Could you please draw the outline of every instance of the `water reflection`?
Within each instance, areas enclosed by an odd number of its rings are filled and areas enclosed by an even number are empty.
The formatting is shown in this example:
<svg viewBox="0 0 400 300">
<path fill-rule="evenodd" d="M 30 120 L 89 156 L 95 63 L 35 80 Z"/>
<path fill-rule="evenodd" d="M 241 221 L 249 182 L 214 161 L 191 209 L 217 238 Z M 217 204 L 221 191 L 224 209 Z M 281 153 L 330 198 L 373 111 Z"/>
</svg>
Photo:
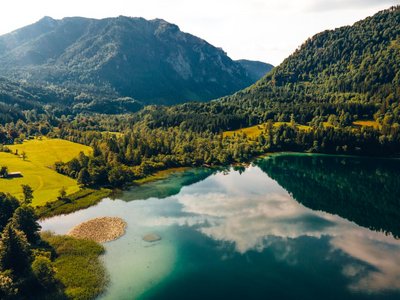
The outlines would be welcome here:
<svg viewBox="0 0 400 300">
<path fill-rule="evenodd" d="M 181 204 L 184 215 L 177 217 L 166 216 L 150 220 L 156 225 L 169 225 L 176 224 L 188 226 L 195 226 L 198 231 L 216 240 L 223 242 L 233 243 L 236 251 L 243 254 L 252 250 L 262 252 L 266 247 L 270 247 L 278 240 L 294 240 L 304 237 L 312 237 L 318 239 L 326 236 L 331 249 L 326 254 L 326 259 L 330 259 L 334 252 L 338 251 L 352 258 L 351 262 L 342 265 L 342 274 L 351 279 L 350 288 L 357 291 L 375 292 L 400 289 L 400 242 L 391 236 L 362 227 L 337 215 L 310 209 L 295 201 L 287 191 L 270 178 L 264 175 L 262 170 L 257 167 L 250 167 L 243 173 L 233 171 L 227 176 L 220 173 L 202 182 L 183 190 L 174 200 Z M 285 182 L 295 182 L 299 186 L 310 184 L 309 177 L 303 176 L 303 181 L 299 180 L 299 176 L 293 177 L 286 169 L 281 172 L 286 175 Z M 352 195 L 345 190 L 346 198 L 350 207 L 338 207 L 337 212 L 347 211 L 351 206 L 354 200 Z M 302 257 L 293 258 L 290 248 L 276 255 L 286 259 L 291 255 L 294 262 Z M 313 202 L 318 197 L 331 199 L 332 195 L 324 193 L 314 195 Z M 262 168 L 270 171 L 267 160 L 262 162 Z M 329 211 L 333 212 L 335 204 L 331 202 Z M 369 188 L 364 186 L 358 186 L 356 191 Z M 345 179 L 337 178 L 336 182 Z M 310 190 L 316 187 L 309 185 Z M 321 167 L 314 164 L 315 168 Z M 295 195 L 300 195 L 297 190 Z M 339 201 L 344 199 L 334 198 Z M 296 172 L 304 172 L 303 169 Z M 383 212 L 377 216 L 381 217 Z M 390 190 L 391 186 L 385 189 Z"/>
<path fill-rule="evenodd" d="M 169 197 L 178 194 L 182 188 L 182 187 L 190 185 L 205 179 L 217 171 L 217 170 L 206 168 L 195 168 L 180 172 L 172 173 L 166 178 L 152 182 L 147 183 L 136 187 L 129 191 L 124 192 L 119 198 L 125 201 L 142 200 L 153 198 L 157 198 L 161 199 Z"/>
<path fill-rule="evenodd" d="M 105 262 L 111 277 L 111 285 L 102 299 L 186 299 L 189 292 L 192 299 L 255 299 L 264 298 L 266 293 L 274 299 L 399 299 L 400 283 L 400 241 L 392 235 L 399 236 L 400 231 L 399 176 L 400 169 L 398 160 L 387 161 L 338 157 L 282 155 L 258 161 L 254 166 L 221 172 L 202 170 L 180 175 L 126 193 L 123 201 L 104 200 L 99 205 L 70 215 L 53 218 L 42 223 L 43 228 L 63 233 L 78 223 L 97 216 L 108 215 L 123 217 L 128 223 L 127 234 L 119 240 L 106 244 Z M 149 232 L 156 232 L 164 238 L 149 249 L 140 237 Z"/>
<path fill-rule="evenodd" d="M 270 158 L 258 161 L 257 165 L 270 177 L 277 181 L 279 185 L 286 189 L 297 201 L 314 210 L 320 210 L 336 214 L 355 222 L 360 225 L 375 230 L 387 232 L 400 237 L 400 159 L 378 159 L 314 155 L 296 155 L 277 155 Z"/>
</svg>

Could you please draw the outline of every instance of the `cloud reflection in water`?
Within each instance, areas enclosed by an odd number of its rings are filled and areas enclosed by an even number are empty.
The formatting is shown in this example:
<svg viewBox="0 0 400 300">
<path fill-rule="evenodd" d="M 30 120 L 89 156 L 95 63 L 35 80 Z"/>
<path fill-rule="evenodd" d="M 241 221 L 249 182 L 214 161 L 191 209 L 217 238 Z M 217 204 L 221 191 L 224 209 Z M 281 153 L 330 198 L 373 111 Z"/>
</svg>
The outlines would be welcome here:
<svg viewBox="0 0 400 300">
<path fill-rule="evenodd" d="M 193 226 L 205 235 L 218 241 L 233 243 L 236 251 L 243 254 L 250 250 L 257 251 L 263 251 L 267 247 L 271 247 L 277 240 L 282 241 L 295 240 L 305 236 L 319 239 L 324 236 L 329 237 L 330 248 L 332 252 L 339 250 L 353 259 L 351 264 L 346 263 L 343 267 L 343 274 L 352 280 L 349 289 L 371 293 L 389 290 L 400 290 L 400 241 L 379 232 L 375 232 L 357 225 L 338 216 L 319 211 L 314 211 L 296 202 L 289 193 L 272 180 L 257 167 L 251 167 L 241 174 L 233 171 L 226 175 L 221 173 L 210 177 L 204 181 L 183 189 L 178 195 L 172 198 L 182 206 L 183 217 L 160 217 L 149 220 L 154 225 L 164 225 L 175 224 Z M 287 261 L 292 263 L 302 258 L 297 257 L 293 248 L 296 244 L 291 242 L 284 249 L 280 248 L 280 253 L 276 253 L 276 257 Z M 327 259 L 330 259 L 331 253 L 327 253 Z"/>
</svg>

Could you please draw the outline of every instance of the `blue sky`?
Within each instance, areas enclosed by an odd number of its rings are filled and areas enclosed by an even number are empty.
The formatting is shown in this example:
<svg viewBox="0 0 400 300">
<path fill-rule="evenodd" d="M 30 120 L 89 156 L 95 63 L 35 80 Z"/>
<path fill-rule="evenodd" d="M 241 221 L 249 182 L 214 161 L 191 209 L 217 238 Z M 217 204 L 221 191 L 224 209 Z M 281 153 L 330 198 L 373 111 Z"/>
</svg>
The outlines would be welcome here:
<svg viewBox="0 0 400 300">
<path fill-rule="evenodd" d="M 55 18 L 60 18 L 70 16 L 80 16 L 98 18 L 111 17 L 121 15 L 137 17 L 143 17 L 148 19 L 161 18 L 178 25 L 183 31 L 191 33 L 204 39 L 216 46 L 221 47 L 234 59 L 244 58 L 268 62 L 277 65 L 290 54 L 309 37 L 321 31 L 351 24 L 376 12 L 396 4 L 400 4 L 400 0 L 200 0 L 114 0 L 110 1 L 96 0 L 13 0 L 4 2 L 0 11 L 0 35 L 34 22 L 46 15 Z"/>
</svg>

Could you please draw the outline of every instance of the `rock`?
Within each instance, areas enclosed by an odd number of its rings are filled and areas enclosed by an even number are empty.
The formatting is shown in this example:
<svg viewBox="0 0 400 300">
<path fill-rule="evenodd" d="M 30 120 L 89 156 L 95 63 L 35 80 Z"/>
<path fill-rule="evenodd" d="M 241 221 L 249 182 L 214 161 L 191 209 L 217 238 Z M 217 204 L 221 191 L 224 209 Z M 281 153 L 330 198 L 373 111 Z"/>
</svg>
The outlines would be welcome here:
<svg viewBox="0 0 400 300">
<path fill-rule="evenodd" d="M 100 243 L 111 241 L 116 239 L 120 237 L 125 234 L 126 223 L 123 219 L 115 217 L 100 217 L 82 223 L 78 225 L 66 234 L 77 238 L 88 239 L 93 240 Z"/>
<path fill-rule="evenodd" d="M 151 233 L 147 234 L 143 236 L 143 240 L 147 242 L 155 242 L 161 240 L 161 236 L 158 235 L 154 233 Z"/>
</svg>

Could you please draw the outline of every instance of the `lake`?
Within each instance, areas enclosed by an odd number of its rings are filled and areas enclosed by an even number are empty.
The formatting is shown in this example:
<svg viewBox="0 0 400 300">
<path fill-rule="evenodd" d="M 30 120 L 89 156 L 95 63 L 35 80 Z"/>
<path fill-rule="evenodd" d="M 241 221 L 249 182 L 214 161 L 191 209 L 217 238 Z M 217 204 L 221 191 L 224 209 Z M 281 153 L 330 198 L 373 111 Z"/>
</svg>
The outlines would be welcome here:
<svg viewBox="0 0 400 300">
<path fill-rule="evenodd" d="M 91 218 L 102 216 L 116 216 L 124 218 L 128 225 L 126 234 L 118 240 L 105 244 L 106 252 L 103 259 L 110 276 L 110 284 L 106 292 L 100 299 L 400 299 L 400 171 L 400 161 L 396 159 L 381 159 L 299 154 L 280 154 L 257 160 L 249 166 L 215 170 L 209 169 L 194 169 L 172 175 L 166 179 L 133 188 L 116 200 L 105 199 L 96 206 L 64 216 L 55 217 L 41 222 L 43 229 L 63 234 L 76 225 Z M 155 233 L 163 237 L 160 241 L 151 243 L 141 240 L 146 233 Z"/>
</svg>

